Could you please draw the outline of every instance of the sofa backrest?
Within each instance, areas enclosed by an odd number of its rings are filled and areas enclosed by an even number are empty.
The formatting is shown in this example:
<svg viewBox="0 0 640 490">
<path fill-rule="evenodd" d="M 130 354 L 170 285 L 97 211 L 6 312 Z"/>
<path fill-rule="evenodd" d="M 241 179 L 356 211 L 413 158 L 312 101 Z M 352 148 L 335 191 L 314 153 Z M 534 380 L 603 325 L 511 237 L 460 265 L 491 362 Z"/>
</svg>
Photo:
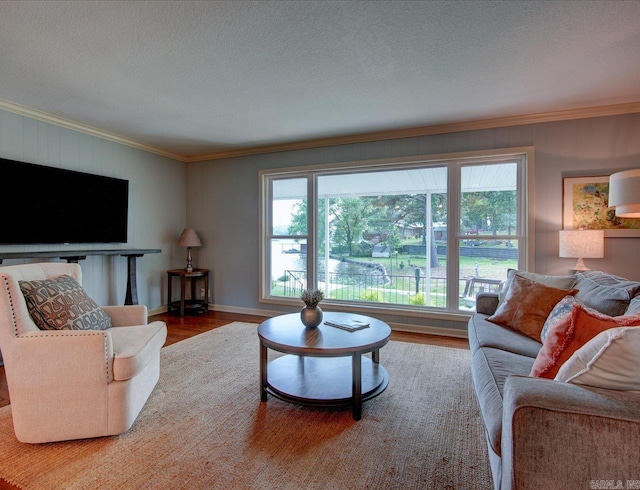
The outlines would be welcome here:
<svg viewBox="0 0 640 490">
<path fill-rule="evenodd" d="M 634 313 L 630 308 L 632 299 L 636 298 L 640 293 L 640 282 L 630 280 L 600 271 L 584 271 L 577 274 L 577 280 L 574 288 L 579 290 L 576 297 L 580 302 L 605 314 L 612 316 L 617 316 Z M 634 301 L 634 309 L 637 308 L 640 312 L 640 306 Z"/>
<path fill-rule="evenodd" d="M 637 295 L 633 298 L 632 298 L 626 311 L 625 310 L 625 315 L 635 315 L 640 314 L 640 295 Z"/>
</svg>

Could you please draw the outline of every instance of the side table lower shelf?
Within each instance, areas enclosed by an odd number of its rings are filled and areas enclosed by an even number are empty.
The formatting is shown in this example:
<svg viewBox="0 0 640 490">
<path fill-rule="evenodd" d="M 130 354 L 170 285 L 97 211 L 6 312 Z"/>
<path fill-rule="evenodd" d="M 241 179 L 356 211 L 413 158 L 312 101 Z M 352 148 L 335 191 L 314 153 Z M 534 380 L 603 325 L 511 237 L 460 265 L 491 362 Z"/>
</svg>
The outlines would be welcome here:
<svg viewBox="0 0 640 490">
<path fill-rule="evenodd" d="M 193 312 L 204 313 L 207 309 L 207 305 L 205 301 L 201 300 L 184 300 L 184 307 L 185 313 L 189 312 Z M 175 310 L 179 311 L 181 307 L 181 301 L 173 301 L 168 307 L 168 313 Z"/>
</svg>

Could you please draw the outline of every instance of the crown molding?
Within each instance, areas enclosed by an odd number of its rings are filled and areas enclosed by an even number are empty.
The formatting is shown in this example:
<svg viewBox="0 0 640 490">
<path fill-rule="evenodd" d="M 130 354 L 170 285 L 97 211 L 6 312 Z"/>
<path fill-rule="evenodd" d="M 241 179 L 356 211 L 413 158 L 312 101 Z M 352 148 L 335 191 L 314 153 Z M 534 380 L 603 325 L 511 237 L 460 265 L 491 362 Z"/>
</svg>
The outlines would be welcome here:
<svg viewBox="0 0 640 490">
<path fill-rule="evenodd" d="M 186 163 L 216 160 L 261 154 L 379 141 L 487 129 L 588 118 L 640 113 L 640 102 L 635 102 L 514 116 L 510 116 L 433 125 L 314 139 L 287 143 L 241 148 L 233 150 L 226 150 L 198 156 L 190 156 L 175 154 L 137 141 L 129 138 L 5 100 L 0 99 L 0 109 L 75 131 Z"/>
<path fill-rule="evenodd" d="M 640 113 L 640 102 L 627 103 L 524 115 L 500 117 L 496 118 L 424 126 L 332 137 L 280 144 L 253 147 L 217 152 L 207 155 L 186 158 L 186 162 L 196 162 L 269 153 L 369 142 L 442 134 L 533 124 L 636 113 Z"/>
<path fill-rule="evenodd" d="M 106 140 L 152 153 L 165 157 L 184 162 L 187 161 L 186 157 L 165 151 L 123 136 L 80 123 L 58 116 L 2 99 L 0 99 L 0 109 L 9 112 L 75 131 Z"/>
</svg>

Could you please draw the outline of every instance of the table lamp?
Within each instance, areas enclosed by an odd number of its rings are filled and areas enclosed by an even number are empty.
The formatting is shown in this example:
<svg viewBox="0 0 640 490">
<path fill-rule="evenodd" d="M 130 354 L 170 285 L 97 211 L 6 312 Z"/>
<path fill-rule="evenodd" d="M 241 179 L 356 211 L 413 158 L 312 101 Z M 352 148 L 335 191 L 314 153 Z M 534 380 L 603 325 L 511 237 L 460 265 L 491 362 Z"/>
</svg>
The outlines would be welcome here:
<svg viewBox="0 0 640 490">
<path fill-rule="evenodd" d="M 583 262 L 584 258 L 604 258 L 604 230 L 561 230 L 559 237 L 559 256 L 566 258 L 577 258 L 578 260 L 573 270 L 578 271 L 590 270 Z"/>
<path fill-rule="evenodd" d="M 640 169 L 635 169 L 615 173 L 610 176 L 609 181 L 609 190 L 608 205 L 615 208 L 615 215 L 620 217 L 633 218 L 640 218 Z"/>
<path fill-rule="evenodd" d="M 179 246 L 187 247 L 188 250 L 187 255 L 187 264 L 184 270 L 188 272 L 193 272 L 191 249 L 193 247 L 198 247 L 203 246 L 195 230 L 193 229 L 184 229 L 178 241 Z"/>
</svg>

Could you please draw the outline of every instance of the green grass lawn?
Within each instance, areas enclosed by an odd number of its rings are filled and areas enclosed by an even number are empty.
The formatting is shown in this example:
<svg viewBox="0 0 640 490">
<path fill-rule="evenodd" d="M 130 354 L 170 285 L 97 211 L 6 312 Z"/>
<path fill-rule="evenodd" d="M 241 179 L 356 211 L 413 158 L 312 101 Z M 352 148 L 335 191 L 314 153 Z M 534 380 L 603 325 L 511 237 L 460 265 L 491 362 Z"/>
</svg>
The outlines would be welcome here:
<svg viewBox="0 0 640 490">
<path fill-rule="evenodd" d="M 354 261 L 383 265 L 391 280 L 386 284 L 372 285 L 332 284 L 330 290 L 325 292 L 327 298 L 343 300 L 419 306 L 428 304 L 433 307 L 444 307 L 446 302 L 446 257 L 438 254 L 438 267 L 431 267 L 431 281 L 428 301 L 425 292 L 426 257 L 419 255 L 399 253 L 390 258 L 356 257 L 349 258 Z M 465 279 L 477 277 L 506 280 L 508 268 L 517 268 L 517 260 L 513 259 L 502 260 L 493 258 L 473 257 L 462 256 L 459 260 L 460 274 L 460 292 L 464 291 Z M 298 297 L 297 293 L 280 281 L 275 281 L 272 288 L 272 295 L 279 296 Z M 415 269 L 420 269 L 419 293 L 416 293 Z M 468 300 L 460 299 L 460 306 L 464 309 L 468 309 Z M 420 239 L 416 239 L 416 243 L 420 244 Z M 409 240 L 402 243 L 412 242 Z"/>
</svg>

